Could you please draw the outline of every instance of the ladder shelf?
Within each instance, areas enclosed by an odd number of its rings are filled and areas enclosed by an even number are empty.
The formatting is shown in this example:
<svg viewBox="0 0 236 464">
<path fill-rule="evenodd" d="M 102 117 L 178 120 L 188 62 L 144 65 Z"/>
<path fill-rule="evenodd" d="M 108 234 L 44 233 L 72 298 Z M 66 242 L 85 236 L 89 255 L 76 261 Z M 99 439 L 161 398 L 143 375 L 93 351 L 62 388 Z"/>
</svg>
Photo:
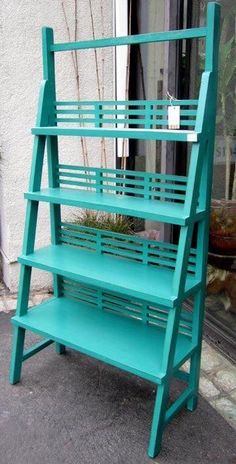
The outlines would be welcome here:
<svg viewBox="0 0 236 464">
<path fill-rule="evenodd" d="M 55 342 L 57 353 L 62 354 L 68 347 L 151 381 L 157 385 L 157 390 L 148 453 L 153 458 L 160 452 L 163 432 L 170 420 L 185 406 L 192 412 L 197 406 L 206 277 L 209 217 L 214 147 L 220 8 L 217 3 L 208 2 L 206 27 L 125 37 L 59 44 L 54 43 L 53 29 L 43 28 L 43 79 L 40 89 L 38 114 L 35 126 L 32 130 L 34 142 L 29 190 L 25 195 L 27 206 L 23 251 L 18 260 L 21 266 L 17 310 L 12 320 L 14 332 L 10 372 L 10 383 L 17 384 L 21 377 L 22 363 Z M 191 39 L 201 38 L 205 40 L 206 57 L 198 99 L 175 100 L 175 105 L 180 106 L 180 129 L 173 130 L 168 128 L 168 108 L 171 104 L 170 100 L 104 101 L 61 101 L 56 99 L 55 53 L 59 52 L 103 47 Z M 66 164 L 61 164 L 58 143 L 59 136 L 118 138 L 188 143 L 189 153 L 188 171 L 186 176 Z M 62 205 L 136 217 L 178 226 L 178 244 L 146 239 L 135 234 L 124 234 L 63 221 L 61 209 Z M 29 309 L 29 297 L 32 267 L 52 273 L 54 296 L 38 306 Z M 39 206 L 41 202 L 50 204 L 51 244 L 35 250 L 35 239 Z M 175 376 L 187 384 L 180 396 L 169 407 L 168 400 L 171 381 Z M 24 343 L 26 329 L 43 337 L 42 341 L 25 350 Z M 41 181 L 46 145 L 48 166 L 48 187 L 41 189 Z M 186 311 L 184 302 L 187 297 L 192 297 L 192 311 Z M 189 372 L 184 372 L 182 366 L 188 360 L 190 364 Z"/>
</svg>

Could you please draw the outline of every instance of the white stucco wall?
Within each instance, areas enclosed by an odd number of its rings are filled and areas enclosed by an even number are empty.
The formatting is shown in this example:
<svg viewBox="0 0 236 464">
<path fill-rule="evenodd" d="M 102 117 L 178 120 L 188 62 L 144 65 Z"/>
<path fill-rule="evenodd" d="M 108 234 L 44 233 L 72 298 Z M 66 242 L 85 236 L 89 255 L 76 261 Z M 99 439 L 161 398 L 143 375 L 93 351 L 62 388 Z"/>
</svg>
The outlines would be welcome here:
<svg viewBox="0 0 236 464">
<path fill-rule="evenodd" d="M 27 190 L 31 158 L 31 152 L 33 139 L 30 132 L 35 120 L 39 87 L 42 76 L 41 43 L 41 26 L 53 26 L 55 42 L 63 42 L 68 41 L 67 33 L 60 0 L 1 0 L 0 7 L 0 100 L 1 104 L 0 115 L 0 138 L 1 156 L 0 199 L 1 249 L 3 265 L 3 277 L 6 284 L 13 291 L 17 289 L 18 275 L 18 265 L 15 260 L 21 251 L 24 224 L 25 204 L 22 193 Z M 59 55 L 56 61 L 58 73 L 58 99 L 76 99 L 76 89 L 71 54 L 67 52 Z M 79 63 L 82 99 L 93 99 L 98 98 L 94 55 L 94 51 L 88 52 L 83 51 L 79 57 Z M 105 37 L 112 35 L 113 14 L 111 0 L 102 0 L 104 15 L 104 28 L 101 16 L 101 1 L 92 0 L 96 37 L 101 37 L 104 30 Z M 88 0 L 78 0 L 78 24 L 79 38 L 87 39 L 92 37 L 92 32 Z M 60 143 L 61 162 L 73 162 L 82 164 L 80 143 L 78 139 L 70 140 Z M 49 210 L 47 204 L 40 206 L 39 226 L 37 232 L 37 247 L 47 244 L 49 240 Z M 105 99 L 113 98 L 113 80 L 112 69 L 113 61 L 111 49 L 105 49 L 104 53 L 105 63 L 105 75 L 104 79 Z M 93 140 L 88 143 L 89 156 L 91 165 L 100 165 L 100 141 Z M 34 272 L 33 286 L 37 288 L 47 286 L 50 282 L 49 276 L 43 273 Z M 68 15 L 68 22 L 72 32 L 74 29 L 74 2 L 70 0 L 65 0 L 64 4 Z M 111 141 L 107 146 L 109 166 L 114 165 L 113 144 Z M 101 64 L 101 50 L 99 58 Z"/>
</svg>

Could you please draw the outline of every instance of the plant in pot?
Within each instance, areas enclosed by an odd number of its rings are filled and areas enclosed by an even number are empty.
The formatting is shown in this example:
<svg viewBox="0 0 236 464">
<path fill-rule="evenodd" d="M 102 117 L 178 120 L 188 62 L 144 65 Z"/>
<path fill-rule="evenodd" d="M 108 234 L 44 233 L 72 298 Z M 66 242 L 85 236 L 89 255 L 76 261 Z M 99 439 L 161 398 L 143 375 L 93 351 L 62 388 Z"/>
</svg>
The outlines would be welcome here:
<svg viewBox="0 0 236 464">
<path fill-rule="evenodd" d="M 218 94 L 219 99 L 218 106 L 217 126 L 223 134 L 225 157 L 225 194 L 224 198 L 219 200 L 213 199 L 211 207 L 210 236 L 209 247 L 209 251 L 224 256 L 236 256 L 236 163 L 233 164 L 233 141 L 236 134 L 236 115 L 235 110 L 236 106 L 236 46 L 235 31 L 231 23 L 236 14 L 236 6 L 234 6 L 226 13 L 222 26 L 221 43 L 219 57 L 219 71 Z M 229 38 L 229 30 L 233 31 Z"/>
</svg>

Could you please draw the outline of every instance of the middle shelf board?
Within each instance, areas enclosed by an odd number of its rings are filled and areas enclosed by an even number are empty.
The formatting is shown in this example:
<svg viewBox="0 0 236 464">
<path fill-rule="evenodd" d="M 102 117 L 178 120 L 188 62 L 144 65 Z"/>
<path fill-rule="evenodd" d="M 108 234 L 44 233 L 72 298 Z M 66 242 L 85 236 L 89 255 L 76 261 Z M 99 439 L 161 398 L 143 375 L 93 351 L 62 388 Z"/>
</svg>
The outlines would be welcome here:
<svg viewBox="0 0 236 464">
<path fill-rule="evenodd" d="M 164 307 L 174 307 L 177 303 L 177 297 L 172 294 L 173 281 L 174 271 L 156 266 L 147 265 L 108 255 L 85 251 L 72 246 L 62 245 L 50 245 L 50 246 L 39 249 L 30 254 L 20 256 L 18 260 L 22 264 L 44 270 L 50 272 L 91 285 L 99 287 L 153 303 L 158 304 Z M 185 289 L 185 298 L 200 287 L 200 282 L 193 274 L 187 273 Z"/>
<path fill-rule="evenodd" d="M 85 190 L 62 188 L 48 188 L 35 192 L 29 192 L 25 193 L 25 198 L 31 200 L 46 202 L 89 209 L 109 212 L 131 216 L 183 226 L 187 225 L 191 219 L 184 213 L 184 205 L 180 203 L 154 200 L 149 200 L 129 195 L 120 195 L 105 193 L 101 193 Z M 203 210 L 198 209 L 194 219 L 199 221 L 205 214 Z"/>
</svg>

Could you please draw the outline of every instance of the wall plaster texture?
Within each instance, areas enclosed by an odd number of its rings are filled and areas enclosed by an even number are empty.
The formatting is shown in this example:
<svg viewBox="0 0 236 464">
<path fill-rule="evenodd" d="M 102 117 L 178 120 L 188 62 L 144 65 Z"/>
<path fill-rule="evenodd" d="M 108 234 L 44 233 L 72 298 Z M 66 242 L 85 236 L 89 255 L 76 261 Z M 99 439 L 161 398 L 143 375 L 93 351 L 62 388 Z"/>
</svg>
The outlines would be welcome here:
<svg viewBox="0 0 236 464">
<path fill-rule="evenodd" d="M 51 26 L 54 30 L 55 43 L 69 41 L 60 0 L 1 0 L 0 7 L 0 74 L 1 78 L 0 93 L 1 110 L 0 115 L 0 148 L 1 152 L 0 203 L 0 223 L 3 278 L 8 288 L 13 291 L 17 289 L 19 267 L 16 260 L 21 251 L 25 212 L 25 204 L 22 193 L 27 190 L 30 169 L 33 140 L 30 130 L 35 121 L 39 88 L 42 77 L 41 30 L 42 26 Z M 57 100 L 76 100 L 77 95 L 71 53 L 57 53 L 56 60 L 57 78 Z M 98 99 L 98 95 L 94 51 L 81 51 L 78 55 L 81 90 L 81 99 Z M 102 18 L 100 1 L 92 0 L 95 30 L 95 37 L 110 37 L 113 32 L 112 0 L 102 0 L 102 8 L 105 16 Z M 104 99 L 111 99 L 113 95 L 113 49 L 98 49 L 98 58 L 101 76 L 102 60 L 104 57 Z M 78 138 L 71 139 L 67 138 L 59 142 L 60 162 L 83 164 L 81 153 L 81 144 Z M 78 31 L 79 39 L 92 39 L 92 31 L 88 0 L 78 0 Z M 36 246 L 48 245 L 50 239 L 49 224 L 49 207 L 45 204 L 40 206 Z M 88 151 L 91 165 L 100 165 L 101 144 L 99 139 L 88 140 Z M 33 288 L 39 289 L 50 285 L 50 276 L 45 273 L 33 271 Z M 69 25 L 73 39 L 75 23 L 74 2 L 70 0 L 64 0 Z M 107 141 L 108 165 L 114 167 L 114 158 L 113 141 Z M 72 211 L 63 207 L 64 218 L 72 217 Z M 47 172 L 44 168 L 43 185 L 46 185 Z"/>
</svg>

